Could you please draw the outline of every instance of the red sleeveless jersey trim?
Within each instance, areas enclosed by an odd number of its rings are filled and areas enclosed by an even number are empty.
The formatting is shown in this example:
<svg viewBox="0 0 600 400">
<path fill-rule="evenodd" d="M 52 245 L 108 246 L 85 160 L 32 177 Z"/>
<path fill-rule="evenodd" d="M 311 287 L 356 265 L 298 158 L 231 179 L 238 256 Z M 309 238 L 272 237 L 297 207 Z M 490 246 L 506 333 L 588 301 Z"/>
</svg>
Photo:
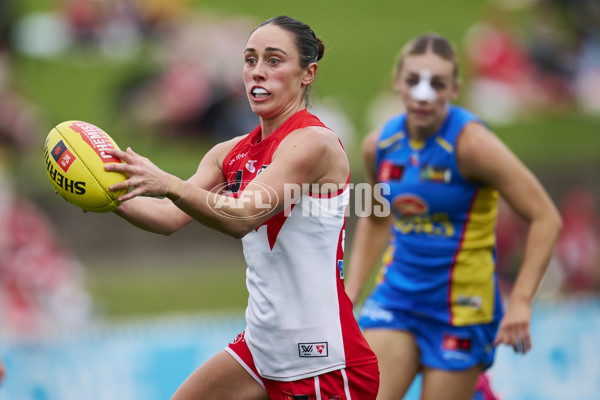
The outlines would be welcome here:
<svg viewBox="0 0 600 400">
<path fill-rule="evenodd" d="M 317 117 L 309 113 L 305 108 L 293 115 L 287 120 L 265 139 L 261 141 L 262 130 L 260 125 L 244 138 L 238 142 L 230 152 L 224 159 L 223 164 L 223 169 L 226 179 L 231 167 L 234 164 L 235 158 L 248 152 L 256 153 L 275 144 L 275 148 L 287 135 L 296 130 L 310 126 L 317 126 L 329 129 Z"/>
</svg>

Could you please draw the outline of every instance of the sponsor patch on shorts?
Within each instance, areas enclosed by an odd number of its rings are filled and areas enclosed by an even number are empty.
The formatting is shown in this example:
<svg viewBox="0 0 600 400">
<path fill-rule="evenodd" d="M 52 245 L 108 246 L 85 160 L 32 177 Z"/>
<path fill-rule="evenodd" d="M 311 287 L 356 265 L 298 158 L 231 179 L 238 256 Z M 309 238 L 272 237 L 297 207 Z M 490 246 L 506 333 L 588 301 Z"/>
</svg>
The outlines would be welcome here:
<svg viewBox="0 0 600 400">
<path fill-rule="evenodd" d="M 472 343 L 470 338 L 461 338 L 457 336 L 445 333 L 443 337 L 442 347 L 444 350 L 455 351 L 461 351 L 470 352 Z"/>
<path fill-rule="evenodd" d="M 299 357 L 328 357 L 328 346 L 327 342 L 315 342 L 313 343 L 298 343 Z"/>
</svg>

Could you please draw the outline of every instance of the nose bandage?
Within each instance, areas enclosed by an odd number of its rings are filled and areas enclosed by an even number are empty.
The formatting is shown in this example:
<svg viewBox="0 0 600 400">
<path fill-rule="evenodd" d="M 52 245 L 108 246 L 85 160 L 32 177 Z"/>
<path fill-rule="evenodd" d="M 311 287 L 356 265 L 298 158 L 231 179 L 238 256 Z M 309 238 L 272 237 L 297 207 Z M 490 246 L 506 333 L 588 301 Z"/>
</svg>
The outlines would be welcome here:
<svg viewBox="0 0 600 400">
<path fill-rule="evenodd" d="M 436 91 L 432 88 L 431 83 L 431 72 L 426 69 L 421 70 L 419 78 L 419 83 L 411 88 L 411 94 L 414 99 L 418 101 L 425 101 L 430 102 L 435 100 L 437 96 Z"/>
</svg>

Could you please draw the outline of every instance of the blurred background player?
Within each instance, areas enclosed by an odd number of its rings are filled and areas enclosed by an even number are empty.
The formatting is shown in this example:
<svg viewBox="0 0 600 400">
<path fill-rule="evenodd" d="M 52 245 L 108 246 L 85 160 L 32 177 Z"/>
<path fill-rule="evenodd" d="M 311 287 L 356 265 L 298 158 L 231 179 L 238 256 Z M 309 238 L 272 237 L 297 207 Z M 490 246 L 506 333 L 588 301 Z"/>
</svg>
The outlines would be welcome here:
<svg viewBox="0 0 600 400">
<path fill-rule="evenodd" d="M 391 213 L 384 217 L 370 216 L 359 219 L 353 244 L 347 291 L 351 300 L 357 302 L 363 285 L 387 245 L 378 284 L 363 306 L 359 322 L 367 339 L 378 357 L 381 374 L 380 400 L 401 399 L 418 373 L 422 373 L 422 399 L 471 399 L 481 372 L 492 366 L 496 344 L 511 345 L 517 353 L 525 353 L 531 349 L 530 321 L 532 300 L 547 267 L 561 224 L 561 219 L 553 203 L 536 178 L 475 115 L 464 109 L 450 104 L 459 91 L 458 70 L 455 51 L 444 37 L 427 33 L 408 43 L 401 52 L 397 65 L 394 85 L 407 111 L 388 120 L 382 128 L 368 135 L 363 144 L 363 153 L 368 179 L 371 184 L 382 183 L 384 197 L 389 201 Z M 495 228 L 499 194 L 529 225 L 523 259 L 504 317 L 495 271 Z"/>
</svg>

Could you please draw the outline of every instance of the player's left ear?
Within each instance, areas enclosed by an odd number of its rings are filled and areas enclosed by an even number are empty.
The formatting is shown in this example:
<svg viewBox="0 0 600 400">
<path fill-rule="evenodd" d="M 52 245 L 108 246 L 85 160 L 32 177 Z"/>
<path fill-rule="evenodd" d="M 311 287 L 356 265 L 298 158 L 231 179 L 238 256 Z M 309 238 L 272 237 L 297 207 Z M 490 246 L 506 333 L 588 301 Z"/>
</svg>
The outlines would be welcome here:
<svg viewBox="0 0 600 400">
<path fill-rule="evenodd" d="M 309 65 L 305 70 L 304 76 L 302 80 L 302 84 L 303 86 L 307 86 L 313 82 L 315 78 L 318 67 L 317 63 L 313 63 L 315 62 L 309 64 Z"/>
</svg>

